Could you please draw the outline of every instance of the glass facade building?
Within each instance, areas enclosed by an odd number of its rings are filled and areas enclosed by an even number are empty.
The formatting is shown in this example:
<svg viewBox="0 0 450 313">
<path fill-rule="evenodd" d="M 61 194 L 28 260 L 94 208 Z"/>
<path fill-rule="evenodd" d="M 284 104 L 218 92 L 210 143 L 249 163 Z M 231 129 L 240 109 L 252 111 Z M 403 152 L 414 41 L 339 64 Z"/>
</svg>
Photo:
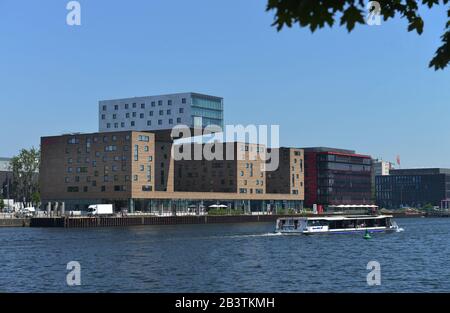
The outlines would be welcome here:
<svg viewBox="0 0 450 313">
<path fill-rule="evenodd" d="M 405 169 L 401 170 L 392 170 L 389 176 L 377 176 L 375 180 L 376 199 L 379 206 L 390 209 L 395 209 L 403 207 L 409 207 L 420 208 L 428 204 L 435 206 L 440 206 L 442 200 L 450 199 L 450 169 Z"/>
<path fill-rule="evenodd" d="M 372 182 L 371 177 L 372 165 L 371 167 L 372 160 L 370 156 L 355 154 L 355 151 L 329 148 L 305 148 L 305 206 L 311 207 L 315 204 L 323 206 L 336 205 L 365 205 L 373 203 L 371 190 Z"/>
</svg>

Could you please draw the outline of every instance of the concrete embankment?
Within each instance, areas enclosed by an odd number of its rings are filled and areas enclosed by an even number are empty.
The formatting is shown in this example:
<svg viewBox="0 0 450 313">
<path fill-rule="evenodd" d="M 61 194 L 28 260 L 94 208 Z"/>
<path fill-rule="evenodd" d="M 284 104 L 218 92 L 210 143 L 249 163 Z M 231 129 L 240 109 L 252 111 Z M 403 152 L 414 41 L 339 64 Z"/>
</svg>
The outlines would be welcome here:
<svg viewBox="0 0 450 313">
<path fill-rule="evenodd" d="M 76 228 L 107 227 L 121 227 L 147 225 L 167 225 L 190 224 L 207 224 L 230 223 L 241 223 L 264 222 L 273 222 L 280 216 L 266 215 L 238 215 L 236 216 L 179 216 L 161 217 L 153 216 L 131 217 L 103 217 L 81 218 L 70 218 L 66 217 L 50 218 L 32 218 L 30 225 L 32 227 L 53 227 Z"/>
<path fill-rule="evenodd" d="M 12 218 L 10 219 L 0 219 L 0 227 L 25 227 L 30 226 L 30 219 Z"/>
<path fill-rule="evenodd" d="M 51 227 L 74 228 L 111 227 L 122 227 L 148 225 L 170 225 L 193 224 L 208 224 L 231 223 L 244 223 L 267 222 L 275 222 L 277 218 L 284 217 L 279 215 L 228 215 L 224 216 L 171 216 L 167 217 L 149 216 L 121 217 L 65 217 L 43 218 L 31 218 L 30 227 Z M 415 216 L 399 214 L 394 216 L 395 218 L 410 217 L 422 217 L 419 215 Z M 308 217 L 313 215 L 304 215 Z"/>
</svg>

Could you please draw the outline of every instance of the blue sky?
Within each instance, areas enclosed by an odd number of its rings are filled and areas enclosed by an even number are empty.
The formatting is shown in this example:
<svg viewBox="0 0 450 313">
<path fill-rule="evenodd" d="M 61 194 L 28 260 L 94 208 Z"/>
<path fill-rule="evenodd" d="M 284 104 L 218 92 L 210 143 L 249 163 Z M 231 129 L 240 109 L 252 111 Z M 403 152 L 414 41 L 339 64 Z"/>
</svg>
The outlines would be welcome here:
<svg viewBox="0 0 450 313">
<path fill-rule="evenodd" d="M 66 0 L 40 1 L 0 0 L 0 156 L 11 156 L 24 147 L 38 146 L 40 136 L 61 134 L 68 132 L 91 132 L 97 130 L 97 100 L 190 91 L 207 93 L 224 97 L 226 124 L 281 124 L 281 144 L 287 146 L 329 146 L 354 149 L 359 152 L 394 161 L 397 154 L 401 155 L 403 167 L 450 166 L 450 70 L 436 72 L 427 66 L 440 42 L 446 18 L 444 7 L 424 11 L 425 30 L 422 36 L 406 32 L 406 21 L 398 18 L 377 26 L 360 26 L 349 35 L 344 28 L 324 29 L 311 34 L 309 30 L 296 27 L 278 32 L 271 25 L 274 13 L 265 11 L 266 0 L 157 0 L 127 1 L 81 0 L 82 25 L 78 27 L 66 26 Z"/>
</svg>

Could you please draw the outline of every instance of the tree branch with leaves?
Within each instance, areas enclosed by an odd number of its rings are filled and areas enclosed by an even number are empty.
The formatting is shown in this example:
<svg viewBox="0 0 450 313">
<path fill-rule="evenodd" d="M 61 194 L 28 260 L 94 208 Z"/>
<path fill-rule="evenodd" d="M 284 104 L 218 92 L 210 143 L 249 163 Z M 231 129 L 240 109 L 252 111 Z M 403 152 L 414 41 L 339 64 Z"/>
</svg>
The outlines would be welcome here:
<svg viewBox="0 0 450 313">
<path fill-rule="evenodd" d="M 368 2 L 361 0 L 268 0 L 267 11 L 275 10 L 275 20 L 273 24 L 279 32 L 285 27 L 291 27 L 296 24 L 302 27 L 309 27 L 312 32 L 327 25 L 331 28 L 339 18 L 338 15 L 340 12 L 340 25 L 345 25 L 349 33 L 353 30 L 356 24 L 366 24 L 364 16 L 367 15 L 367 6 Z M 426 5 L 430 9 L 435 6 L 443 5 L 444 6 L 448 4 L 449 0 L 378 0 L 381 7 L 379 13 L 385 21 L 395 17 L 398 13 L 402 18 L 406 18 L 408 22 L 408 31 L 416 31 L 419 35 L 422 34 L 424 27 L 424 22 L 418 12 L 419 8 L 419 4 Z M 444 69 L 450 61 L 450 8 L 447 8 L 447 15 L 448 20 L 444 28 L 444 33 L 441 37 L 442 41 L 442 45 L 437 49 L 433 58 L 429 63 L 429 67 L 434 67 L 435 70 Z M 370 11 L 373 13 L 376 8 L 372 7 Z"/>
</svg>

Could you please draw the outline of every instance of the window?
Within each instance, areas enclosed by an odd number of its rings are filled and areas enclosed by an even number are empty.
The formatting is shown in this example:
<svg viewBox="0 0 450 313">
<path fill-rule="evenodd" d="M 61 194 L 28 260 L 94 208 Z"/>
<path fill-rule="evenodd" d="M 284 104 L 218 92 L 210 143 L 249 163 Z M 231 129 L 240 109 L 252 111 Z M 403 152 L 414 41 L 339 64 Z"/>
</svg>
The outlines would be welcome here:
<svg viewBox="0 0 450 313">
<path fill-rule="evenodd" d="M 65 177 L 65 183 L 69 183 L 70 182 L 70 178 L 69 177 Z"/>
<path fill-rule="evenodd" d="M 154 111 L 150 111 L 149 114 L 149 116 L 153 116 L 154 115 Z"/>
<path fill-rule="evenodd" d="M 169 124 L 173 124 L 173 119 L 169 119 Z"/>
<path fill-rule="evenodd" d="M 109 123 L 107 123 L 107 127 L 108 129 L 111 128 L 111 124 Z"/>
<path fill-rule="evenodd" d="M 145 166 L 144 165 L 140 165 L 140 171 L 144 171 L 145 170 Z"/>
<path fill-rule="evenodd" d="M 69 139 L 68 140 L 68 144 L 79 144 L 79 139 L 74 137 Z"/>
<path fill-rule="evenodd" d="M 239 193 L 246 194 L 247 193 L 247 189 L 243 188 L 240 188 L 239 191 Z"/>
<path fill-rule="evenodd" d="M 169 108 L 166 112 L 167 115 L 171 115 L 171 111 Z"/>
<path fill-rule="evenodd" d="M 149 151 L 149 146 L 144 146 L 144 151 L 147 152 Z"/>
<path fill-rule="evenodd" d="M 88 192 L 88 187 L 86 186 L 83 187 L 83 192 Z"/>
<path fill-rule="evenodd" d="M 117 114 L 113 114 L 113 119 L 117 119 Z"/>
<path fill-rule="evenodd" d="M 179 113 L 184 113 L 184 108 L 179 108 Z"/>
<path fill-rule="evenodd" d="M 136 108 L 136 103 L 133 103 L 132 106 L 134 108 Z"/>
<path fill-rule="evenodd" d="M 103 105 L 102 108 L 103 111 L 106 111 L 107 110 L 107 106 L 105 105 Z"/>
<path fill-rule="evenodd" d="M 118 128 L 119 124 L 118 123 L 114 123 L 114 128 Z"/>
<path fill-rule="evenodd" d="M 136 112 L 132 112 L 132 117 L 136 117 L 137 115 L 137 113 Z"/>
<path fill-rule="evenodd" d="M 138 137 L 138 141 L 147 142 L 151 141 L 150 140 L 150 137 L 148 136 L 143 135 L 139 135 Z"/>
<path fill-rule="evenodd" d="M 73 172 L 73 168 L 71 167 L 70 166 L 67 170 L 68 173 L 72 173 Z"/>
<path fill-rule="evenodd" d="M 71 159 L 70 157 L 68 160 L 68 163 L 72 163 L 73 161 L 72 157 Z"/>
<path fill-rule="evenodd" d="M 158 120 L 158 125 L 162 125 L 162 120 Z"/>
<path fill-rule="evenodd" d="M 149 155 L 148 160 L 150 163 L 153 159 L 153 157 L 151 156 L 150 157 Z"/>
<path fill-rule="evenodd" d="M 146 185 L 144 186 L 142 186 L 142 191 L 147 192 L 151 192 L 152 190 L 152 186 Z"/>
<path fill-rule="evenodd" d="M 134 175 L 133 178 L 134 181 L 138 181 L 138 175 Z"/>
<path fill-rule="evenodd" d="M 163 102 L 164 101 L 160 100 L 158 102 L 158 106 L 162 106 Z"/>
<path fill-rule="evenodd" d="M 186 104 L 186 98 L 182 98 L 182 104 Z"/>
<path fill-rule="evenodd" d="M 126 118 L 130 118 L 130 113 L 126 113 Z"/>
<path fill-rule="evenodd" d="M 134 127 L 135 125 L 135 121 L 131 121 L 131 127 Z"/>
<path fill-rule="evenodd" d="M 79 187 L 73 186 L 69 186 L 71 187 L 67 187 L 67 192 L 79 192 Z"/>
<path fill-rule="evenodd" d="M 141 113 L 140 116 L 141 119 L 145 118 L 144 117 L 144 113 Z"/>
<path fill-rule="evenodd" d="M 105 114 L 101 114 L 103 115 L 101 116 L 102 120 L 105 120 L 106 117 Z"/>
<path fill-rule="evenodd" d="M 125 127 L 125 123 L 123 122 L 121 122 L 121 127 L 124 128 Z"/>
<path fill-rule="evenodd" d="M 114 187 L 114 191 L 119 191 L 117 192 L 124 191 L 125 191 L 125 186 L 121 185 L 115 185 Z"/>
<path fill-rule="evenodd" d="M 145 103 L 142 103 L 141 105 L 141 109 L 145 109 Z"/>
<path fill-rule="evenodd" d="M 148 120 L 147 122 L 147 126 L 151 126 L 151 120 Z"/>
<path fill-rule="evenodd" d="M 101 192 L 105 192 L 106 190 L 106 186 L 102 185 L 104 186 L 101 186 Z"/>
<path fill-rule="evenodd" d="M 161 111 L 160 109 L 159 114 L 161 117 L 164 113 L 164 111 L 162 110 Z"/>
<path fill-rule="evenodd" d="M 125 104 L 125 109 L 129 109 L 129 104 Z"/>
<path fill-rule="evenodd" d="M 155 101 L 152 101 L 151 104 L 152 107 L 155 107 L 156 104 Z"/>
<path fill-rule="evenodd" d="M 139 147 L 140 146 L 136 145 L 134 147 L 134 160 L 137 161 L 138 161 L 139 157 L 138 152 L 139 154 Z"/>
<path fill-rule="evenodd" d="M 105 146 L 105 152 L 112 152 L 117 150 L 117 146 L 113 145 L 109 145 L 111 146 Z"/>
<path fill-rule="evenodd" d="M 172 105 L 172 100 L 168 100 L 168 105 Z"/>
<path fill-rule="evenodd" d="M 114 110 L 116 110 L 116 112 L 119 108 L 119 106 L 118 105 L 114 105 Z"/>
<path fill-rule="evenodd" d="M 177 118 L 177 123 L 181 123 L 181 118 Z"/>
</svg>

